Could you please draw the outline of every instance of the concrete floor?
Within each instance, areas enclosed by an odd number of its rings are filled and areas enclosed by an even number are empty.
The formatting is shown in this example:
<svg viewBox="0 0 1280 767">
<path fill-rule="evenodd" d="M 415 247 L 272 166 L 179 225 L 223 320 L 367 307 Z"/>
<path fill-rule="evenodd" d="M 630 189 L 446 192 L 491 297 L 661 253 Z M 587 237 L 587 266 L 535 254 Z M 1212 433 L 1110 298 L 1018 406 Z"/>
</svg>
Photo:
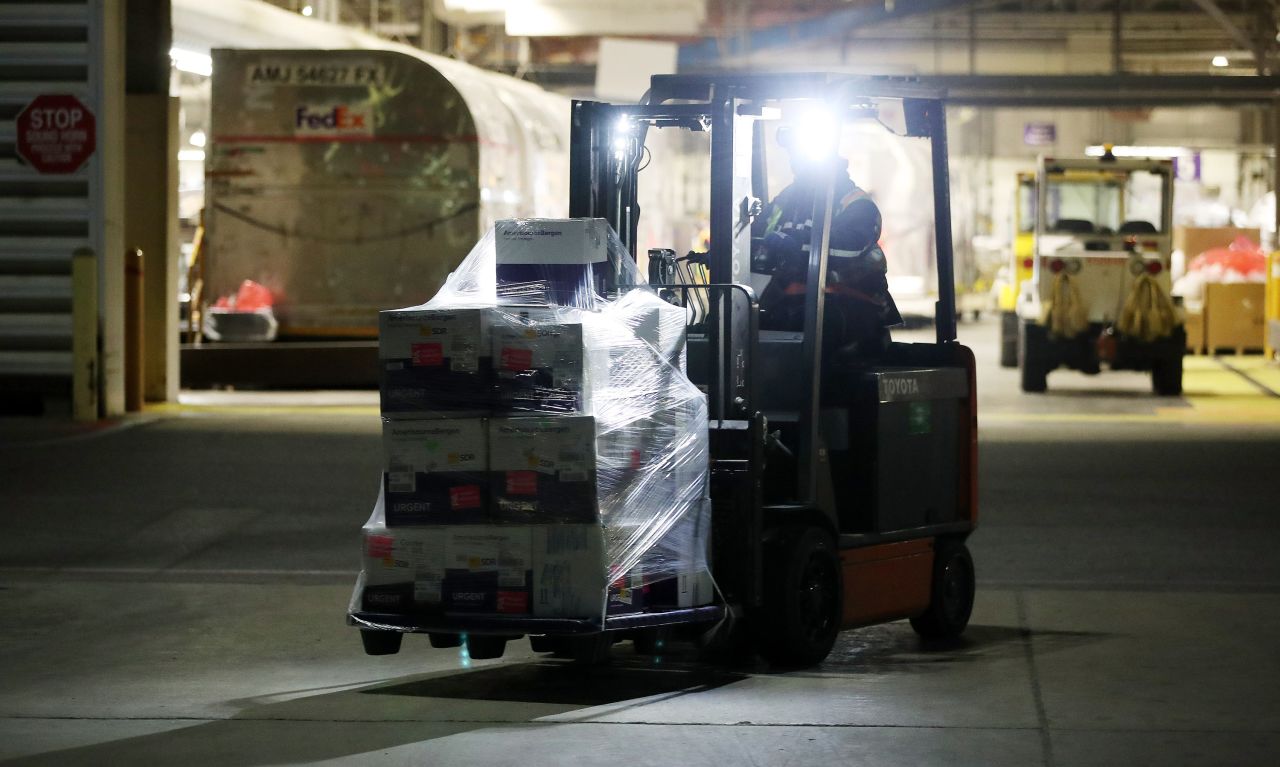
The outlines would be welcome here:
<svg viewBox="0 0 1280 767">
<path fill-rule="evenodd" d="M 357 561 L 357 534 L 376 492 L 379 457 L 376 397 L 366 393 L 304 396 L 201 394 L 111 428 L 86 428 L 13 420 L 0 425 L 0 761 L 25 765 L 175 764 L 235 766 L 293 763 L 491 765 L 635 764 L 1116 765 L 1275 765 L 1280 746 L 1280 399 L 1262 391 L 1278 372 L 1255 360 L 1226 360 L 1247 378 L 1210 359 L 1189 360 L 1186 398 L 1153 398 L 1145 376 L 1052 374 L 1049 395 L 1030 397 L 1017 392 L 1015 373 L 995 367 L 993 325 L 964 325 L 961 336 L 979 351 L 982 418 L 982 525 L 971 541 L 981 582 L 973 620 L 965 641 L 954 648 L 923 648 L 905 622 L 846 633 L 823 667 L 786 674 L 701 667 L 679 654 L 654 666 L 618 645 L 612 667 L 584 672 L 531 654 L 517 643 L 504 659 L 464 665 L 456 651 L 436 650 L 412 636 L 399 656 L 367 658 L 342 620 Z"/>
</svg>

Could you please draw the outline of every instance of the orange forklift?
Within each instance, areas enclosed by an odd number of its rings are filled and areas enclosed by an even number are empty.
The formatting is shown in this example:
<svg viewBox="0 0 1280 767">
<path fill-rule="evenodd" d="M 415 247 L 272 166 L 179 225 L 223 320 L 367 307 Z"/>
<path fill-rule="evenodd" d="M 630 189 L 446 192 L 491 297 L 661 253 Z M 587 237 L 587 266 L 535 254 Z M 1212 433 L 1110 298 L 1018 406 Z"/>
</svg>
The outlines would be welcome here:
<svg viewBox="0 0 1280 767">
<path fill-rule="evenodd" d="M 965 630 L 974 601 L 974 565 L 965 543 L 977 523 L 977 423 L 974 355 L 957 341 L 945 115 L 940 95 L 909 79 L 822 74 L 655 76 L 643 103 L 622 105 L 576 100 L 572 107 L 570 216 L 607 219 L 633 255 L 637 248 L 640 174 L 651 159 L 644 139 L 653 131 L 691 131 L 709 134 L 710 234 L 707 250 L 678 256 L 673 248 L 648 251 L 649 286 L 607 285 L 606 290 L 647 289 L 686 309 L 687 376 L 707 394 L 709 417 L 710 566 L 717 593 L 713 605 L 612 615 L 594 621 L 468 616 L 421 617 L 352 612 L 349 619 L 366 634 L 366 651 L 395 652 L 400 638 L 369 642 L 380 632 L 425 632 L 448 647 L 447 635 L 509 639 L 528 634 L 536 648 L 596 661 L 619 639 L 633 639 L 639 651 L 679 637 L 698 638 L 712 654 L 758 653 L 776 667 L 805 667 L 826 659 L 842 630 L 905 618 L 925 638 L 955 638 Z M 869 356 L 838 342 L 848 296 L 830 289 L 831 234 L 838 176 L 833 170 L 814 202 L 802 291 L 794 291 L 786 310 L 796 319 L 792 329 L 776 329 L 756 296 L 774 276 L 759 257 L 752 225 L 770 199 L 770 141 L 783 126 L 838 136 L 846 125 L 863 126 L 843 135 L 855 139 L 870 127 L 930 146 L 939 295 L 934 343 L 888 343 Z"/>
</svg>

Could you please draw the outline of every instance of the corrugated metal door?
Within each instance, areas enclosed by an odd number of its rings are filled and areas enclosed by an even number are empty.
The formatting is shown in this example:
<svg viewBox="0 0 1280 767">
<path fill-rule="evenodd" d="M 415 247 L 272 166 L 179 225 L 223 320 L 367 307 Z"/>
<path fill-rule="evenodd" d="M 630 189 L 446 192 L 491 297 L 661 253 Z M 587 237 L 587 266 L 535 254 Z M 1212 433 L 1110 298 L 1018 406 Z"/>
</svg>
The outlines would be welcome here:
<svg viewBox="0 0 1280 767">
<path fill-rule="evenodd" d="M 103 108 L 104 52 L 113 46 L 104 45 L 103 29 L 119 29 L 119 10 L 113 24 L 104 24 L 102 2 L 82 1 L 0 3 L 0 397 L 10 410 L 43 406 L 46 412 L 68 412 L 76 364 L 73 358 L 72 260 L 77 250 L 90 249 L 97 255 L 99 274 L 115 260 L 102 257 L 107 243 L 103 199 L 103 146 L 111 132 Z M 65 174 L 42 174 L 22 162 L 17 153 L 16 118 L 40 94 L 73 94 L 97 115 L 99 149 L 77 172 Z M 114 279 L 97 278 L 96 305 L 109 306 Z M 101 365 L 94 361 L 87 384 L 100 393 L 104 382 Z M 101 319 L 95 324 L 104 329 L 113 328 L 116 322 Z"/>
</svg>

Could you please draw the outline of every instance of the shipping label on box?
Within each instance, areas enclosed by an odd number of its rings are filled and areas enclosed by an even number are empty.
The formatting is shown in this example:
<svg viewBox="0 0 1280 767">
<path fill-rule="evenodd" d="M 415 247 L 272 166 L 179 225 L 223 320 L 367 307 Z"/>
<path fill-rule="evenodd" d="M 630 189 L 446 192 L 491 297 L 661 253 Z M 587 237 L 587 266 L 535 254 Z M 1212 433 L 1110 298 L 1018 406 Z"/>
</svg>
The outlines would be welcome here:
<svg viewBox="0 0 1280 767">
<path fill-rule="evenodd" d="M 581 218 L 577 219 L 511 219 L 498 221 L 495 226 L 496 261 L 498 265 L 519 265 L 538 264 L 555 265 L 600 263 L 606 261 L 608 224 L 602 219 Z"/>
<path fill-rule="evenodd" d="M 495 521 L 534 523 L 561 522 L 591 522 L 597 519 L 597 503 L 595 421 L 592 417 L 565 416 L 561 417 L 491 419 L 489 423 L 491 494 Z"/>
<path fill-rule="evenodd" d="M 609 585 L 607 607 L 608 614 L 620 614 L 638 612 L 642 612 L 647 604 L 643 565 L 637 565 L 628 572 L 615 576 Z"/>
<path fill-rule="evenodd" d="M 451 528 L 448 538 L 443 587 L 443 601 L 447 610 L 512 614 L 527 614 L 530 610 L 530 595 L 532 576 L 531 530 L 527 527 L 474 526 Z"/>
<path fill-rule="evenodd" d="M 533 595 L 532 612 L 535 617 L 599 618 L 604 614 L 607 564 L 604 560 L 603 536 L 600 526 L 595 524 L 536 525 L 533 529 Z"/>
<path fill-rule="evenodd" d="M 487 428 L 484 419 L 424 420 L 384 421 L 383 440 L 385 459 L 385 513 L 388 526 L 432 524 L 484 523 L 489 521 Z"/>
</svg>

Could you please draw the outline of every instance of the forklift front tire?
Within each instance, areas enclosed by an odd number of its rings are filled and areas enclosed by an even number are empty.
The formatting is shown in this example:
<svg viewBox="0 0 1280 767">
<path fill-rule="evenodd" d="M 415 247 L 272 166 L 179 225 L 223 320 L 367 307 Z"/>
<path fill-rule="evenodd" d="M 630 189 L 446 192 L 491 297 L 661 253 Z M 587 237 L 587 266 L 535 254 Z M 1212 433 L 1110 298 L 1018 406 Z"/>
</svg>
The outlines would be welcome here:
<svg viewBox="0 0 1280 767">
<path fill-rule="evenodd" d="M 975 591 L 975 578 L 972 558 L 964 543 L 956 541 L 940 541 L 936 548 L 931 587 L 931 603 L 924 613 L 909 620 L 913 628 L 922 638 L 934 640 L 946 640 L 958 638 L 967 626 L 973 607 Z"/>
<path fill-rule="evenodd" d="M 843 587 L 840 563 L 832 534 L 815 527 L 809 526 L 784 529 L 771 550 L 766 553 L 765 574 L 765 611 L 761 617 L 759 653 L 774 667 L 799 668 L 816 665 L 828 656 L 839 633 L 843 606 Z"/>
<path fill-rule="evenodd" d="M 402 645 L 403 634 L 399 632 L 361 629 L 360 633 L 363 647 L 367 655 L 374 656 L 393 655 L 398 653 Z"/>
</svg>

